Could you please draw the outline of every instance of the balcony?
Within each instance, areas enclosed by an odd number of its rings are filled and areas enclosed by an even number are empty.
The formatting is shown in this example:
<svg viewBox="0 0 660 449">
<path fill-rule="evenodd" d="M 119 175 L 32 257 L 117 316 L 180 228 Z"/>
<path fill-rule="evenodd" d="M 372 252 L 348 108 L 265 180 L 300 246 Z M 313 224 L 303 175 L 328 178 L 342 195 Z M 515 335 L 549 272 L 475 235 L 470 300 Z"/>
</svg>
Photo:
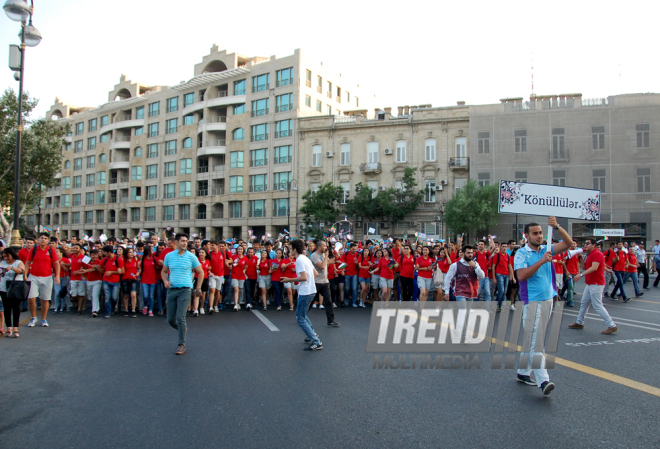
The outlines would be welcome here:
<svg viewBox="0 0 660 449">
<path fill-rule="evenodd" d="M 224 195 L 225 191 L 224 187 L 219 187 L 221 188 L 213 188 L 212 191 L 212 195 Z"/>
<path fill-rule="evenodd" d="M 292 156 L 284 156 L 282 157 L 274 157 L 274 164 L 282 164 L 291 163 L 292 161 Z"/>
<path fill-rule="evenodd" d="M 251 117 L 257 117 L 267 115 L 269 112 L 269 108 L 262 108 L 264 109 L 260 109 L 251 111 Z"/>
<path fill-rule="evenodd" d="M 116 118 L 114 123 L 109 123 L 101 126 L 100 130 L 100 134 L 104 134 L 108 132 L 112 131 L 116 129 L 121 129 L 137 127 L 144 126 L 144 119 L 132 119 L 130 115 L 124 115 L 121 119 L 117 120 Z"/>
<path fill-rule="evenodd" d="M 287 79 L 283 79 L 276 82 L 276 87 L 281 87 L 289 85 L 293 83 L 293 80 L 290 78 L 285 78 Z"/>
<path fill-rule="evenodd" d="M 238 91 L 231 95 L 226 91 L 221 92 L 201 97 L 194 103 L 185 107 L 182 111 L 182 115 L 186 115 L 206 108 L 225 106 L 236 104 L 241 104 L 246 102 L 245 91 Z"/>
<path fill-rule="evenodd" d="M 131 137 L 129 136 L 115 136 L 117 137 L 113 138 L 111 142 L 109 147 L 111 150 L 114 149 L 130 149 L 131 145 L 130 143 Z"/>
<path fill-rule="evenodd" d="M 204 173 L 208 173 L 209 171 L 209 167 L 207 166 L 198 166 L 197 171 L 198 174 Z"/>
<path fill-rule="evenodd" d="M 251 135 L 251 142 L 263 141 L 268 139 L 268 133 L 264 133 L 262 134 L 257 134 Z"/>
<path fill-rule="evenodd" d="M 123 196 L 121 197 L 120 198 L 120 202 L 123 203 L 127 203 L 128 201 L 128 196 Z"/>
<path fill-rule="evenodd" d="M 449 166 L 450 170 L 469 170 L 469 158 L 467 157 L 452 157 L 449 162 Z"/>
<path fill-rule="evenodd" d="M 197 194 L 198 197 L 204 197 L 209 195 L 209 190 L 207 189 L 198 189 Z"/>
<path fill-rule="evenodd" d="M 200 220 L 204 220 L 208 217 L 207 216 L 206 212 L 198 212 L 196 215 L 196 219 Z"/>
<path fill-rule="evenodd" d="M 292 136 L 292 130 L 286 130 L 282 131 L 276 131 L 275 134 L 275 138 L 281 138 L 288 137 Z"/>
<path fill-rule="evenodd" d="M 263 184 L 259 185 L 250 185 L 249 190 L 251 192 L 262 192 L 267 191 L 267 186 L 266 184 Z"/>
<path fill-rule="evenodd" d="M 378 174 L 382 172 L 382 167 L 380 163 L 376 162 L 371 162 L 373 163 L 364 163 L 360 164 L 359 168 L 362 173 L 373 173 Z"/>
<path fill-rule="evenodd" d="M 120 169 L 129 169 L 130 164 L 129 162 L 130 158 L 129 156 L 119 155 L 115 154 L 112 159 L 112 160 L 109 165 L 109 169 L 111 170 Z"/>
<path fill-rule="evenodd" d="M 280 208 L 278 209 L 273 209 L 273 217 L 287 217 L 289 214 L 290 209 L 286 208 Z"/>
<path fill-rule="evenodd" d="M 312 82 L 311 84 L 311 80 L 306 80 L 306 87 L 311 88 Z"/>
<path fill-rule="evenodd" d="M 226 124 L 227 116 L 217 116 L 201 119 L 198 124 L 198 132 L 211 131 L 226 131 Z"/>
<path fill-rule="evenodd" d="M 317 93 L 322 93 L 322 88 L 321 86 L 317 86 Z"/>
<path fill-rule="evenodd" d="M 218 155 L 224 155 L 226 152 L 226 140 L 206 140 L 197 150 L 197 156 Z"/>
<path fill-rule="evenodd" d="M 291 104 L 282 104 L 284 105 L 276 106 L 276 113 L 282 112 L 289 111 L 293 110 L 293 105 Z"/>
<path fill-rule="evenodd" d="M 549 151 L 549 163 L 570 163 L 569 149 L 554 149 Z"/>
<path fill-rule="evenodd" d="M 250 160 L 250 167 L 258 167 L 267 166 L 267 164 L 268 160 L 264 158 L 262 159 Z"/>
<path fill-rule="evenodd" d="M 269 88 L 269 83 L 267 83 L 258 85 L 252 87 L 252 93 L 260 92 L 261 91 L 268 90 Z"/>
<path fill-rule="evenodd" d="M 326 92 L 327 98 L 332 98 L 332 93 L 331 91 L 328 91 Z"/>
<path fill-rule="evenodd" d="M 241 218 L 242 216 L 242 212 L 240 211 L 230 211 L 230 218 Z"/>
<path fill-rule="evenodd" d="M 223 219 L 224 217 L 224 216 L 223 212 L 213 212 L 212 215 L 212 219 Z"/>
<path fill-rule="evenodd" d="M 289 182 L 287 181 L 283 181 L 281 182 L 275 182 L 273 185 L 273 190 L 276 191 L 286 191 L 288 190 Z"/>
<path fill-rule="evenodd" d="M 225 173 L 225 167 L 224 165 L 220 165 L 218 166 L 214 166 L 212 172 L 212 177 L 215 178 L 223 178 Z"/>
<path fill-rule="evenodd" d="M 254 218 L 262 218 L 266 217 L 266 211 L 262 209 L 263 210 L 250 210 L 249 213 L 249 217 Z"/>
</svg>

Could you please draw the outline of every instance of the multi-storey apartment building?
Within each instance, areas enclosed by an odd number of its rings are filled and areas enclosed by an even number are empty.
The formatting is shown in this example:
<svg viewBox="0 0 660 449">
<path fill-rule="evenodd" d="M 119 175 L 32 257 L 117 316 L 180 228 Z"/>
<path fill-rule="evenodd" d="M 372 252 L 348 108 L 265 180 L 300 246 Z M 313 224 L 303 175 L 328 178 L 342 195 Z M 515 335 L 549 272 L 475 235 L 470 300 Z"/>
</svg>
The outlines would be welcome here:
<svg viewBox="0 0 660 449">
<path fill-rule="evenodd" d="M 444 238 L 447 231 L 443 225 L 444 206 L 455 190 L 467 183 L 470 160 L 467 153 L 469 132 L 468 107 L 460 101 L 458 106 L 433 108 L 429 105 L 399 107 L 397 116 L 391 115 L 391 108 L 377 109 L 373 117 L 364 110 L 347 111 L 345 116 L 308 117 L 299 119 L 298 185 L 301 193 L 318 188 L 321 184 L 330 182 L 344 189 L 344 203 L 354 194 L 358 182 L 368 186 L 376 191 L 399 187 L 406 167 L 415 167 L 418 188 L 427 190 L 423 202 L 405 221 L 395 223 L 379 220 L 367 223 L 363 217 L 350 217 L 354 224 L 353 232 L 359 239 L 372 227 L 378 235 L 401 236 L 419 231 L 433 238 Z M 333 224 L 325 223 L 328 229 Z"/>
<path fill-rule="evenodd" d="M 470 127 L 471 177 L 483 184 L 509 180 L 594 189 L 602 191 L 601 223 L 592 223 L 576 220 L 559 220 L 578 239 L 591 235 L 596 228 L 624 229 L 628 240 L 642 239 L 649 241 L 660 237 L 660 160 L 660 151 L 660 94 L 639 94 L 619 95 L 593 100 L 583 99 L 580 93 L 567 95 L 533 96 L 528 103 L 521 98 L 504 99 L 498 104 L 470 106 Z M 518 216 L 518 230 L 515 216 L 501 214 L 496 234 L 504 238 L 519 237 L 525 223 L 543 221 L 544 217 Z"/>
<path fill-rule="evenodd" d="M 341 114 L 343 110 L 371 105 L 373 99 L 340 74 L 307 59 L 299 49 L 287 57 L 247 57 L 213 48 L 194 68 L 194 78 L 171 87 L 142 85 L 122 77 L 109 94 L 109 102 L 96 108 L 75 108 L 57 99 L 48 115 L 72 127 L 66 140 L 60 187 L 46 191 L 43 225 L 60 227 L 62 235 L 110 235 L 133 237 L 141 230 L 159 231 L 170 225 L 176 230 L 212 237 L 245 237 L 249 228 L 257 235 L 280 232 L 296 219 L 297 192 L 290 189 L 297 161 L 295 136 L 298 116 Z M 35 215 L 28 215 L 28 225 L 35 222 Z"/>
</svg>

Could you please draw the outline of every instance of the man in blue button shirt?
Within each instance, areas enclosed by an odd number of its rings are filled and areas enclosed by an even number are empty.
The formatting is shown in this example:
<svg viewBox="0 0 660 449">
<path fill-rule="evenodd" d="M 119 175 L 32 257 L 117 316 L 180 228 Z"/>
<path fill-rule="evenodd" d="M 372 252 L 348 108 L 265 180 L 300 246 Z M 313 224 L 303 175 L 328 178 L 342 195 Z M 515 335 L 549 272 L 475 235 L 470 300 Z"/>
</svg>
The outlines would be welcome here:
<svg viewBox="0 0 660 449">
<path fill-rule="evenodd" d="M 561 241 L 550 246 L 542 245 L 544 239 L 543 228 L 537 223 L 526 224 L 524 231 L 527 244 L 517 252 L 514 261 L 514 267 L 518 277 L 521 299 L 524 304 L 522 322 L 524 330 L 526 326 L 532 325 L 532 320 L 526 324 L 528 309 L 531 301 L 533 305 L 532 310 L 535 314 L 532 332 L 524 332 L 523 348 L 529 347 L 531 352 L 526 368 L 518 370 L 517 380 L 529 385 L 536 385 L 541 388 L 544 395 L 548 395 L 555 387 L 554 383 L 550 382 L 548 373 L 545 367 L 544 349 L 540 352 L 535 351 L 538 328 L 546 329 L 551 314 L 553 297 L 557 294 L 556 289 L 555 274 L 552 262 L 552 255 L 566 251 L 572 244 L 572 239 L 568 233 L 558 225 L 555 217 L 548 217 L 548 225 L 553 227 L 560 237 Z M 534 370 L 535 381 L 530 378 L 532 371 L 531 367 L 534 356 L 540 356 L 541 360 L 540 368 Z M 540 335 L 540 343 L 542 347 L 546 335 Z M 531 342 L 526 340 L 531 337 Z"/>
</svg>

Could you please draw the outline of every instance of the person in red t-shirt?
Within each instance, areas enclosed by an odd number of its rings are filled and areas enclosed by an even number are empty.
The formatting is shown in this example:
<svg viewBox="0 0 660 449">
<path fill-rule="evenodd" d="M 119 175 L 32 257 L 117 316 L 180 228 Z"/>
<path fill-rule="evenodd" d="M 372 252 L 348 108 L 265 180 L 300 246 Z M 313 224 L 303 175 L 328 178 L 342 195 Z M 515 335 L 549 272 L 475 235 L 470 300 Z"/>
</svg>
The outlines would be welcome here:
<svg viewBox="0 0 660 449">
<path fill-rule="evenodd" d="M 128 316 L 128 299 L 130 294 L 131 302 L 131 316 L 136 319 L 137 316 L 136 311 L 138 279 L 140 274 L 139 270 L 140 266 L 138 258 L 135 256 L 134 249 L 129 247 L 124 252 L 124 268 L 122 274 L 122 286 L 123 294 L 124 316 Z"/>
<path fill-rule="evenodd" d="M 496 280 L 497 284 L 497 311 L 501 311 L 501 305 L 505 297 L 507 290 L 508 282 L 516 282 L 513 273 L 513 266 L 512 268 L 513 261 L 507 253 L 508 245 L 506 242 L 500 242 L 500 252 L 493 256 L 492 268 L 491 269 Z"/>
<path fill-rule="evenodd" d="M 282 262 L 280 268 L 282 272 L 282 278 L 293 278 L 298 277 L 295 270 L 296 264 L 296 260 L 294 257 L 288 258 L 287 256 Z M 289 305 L 290 306 L 289 310 L 292 311 L 294 310 L 294 305 L 293 292 L 294 284 L 290 282 L 283 282 L 284 290 L 287 294 Z"/>
<path fill-rule="evenodd" d="M 257 280 L 258 278 L 257 265 L 259 261 L 258 257 L 254 253 L 254 248 L 248 248 L 246 257 L 247 261 L 246 280 L 245 286 L 246 304 L 249 304 L 250 308 L 252 308 L 255 298 L 257 291 Z"/>
<path fill-rule="evenodd" d="M 450 300 L 444 297 L 444 278 L 449 269 L 451 263 L 451 259 L 447 255 L 447 250 L 444 248 L 439 248 L 438 255 L 436 261 L 436 270 L 440 272 L 438 276 L 438 283 L 436 284 L 435 301 Z"/>
<path fill-rule="evenodd" d="M 243 291 L 246 278 L 247 262 L 243 247 L 239 245 L 236 249 L 236 254 L 232 257 L 233 263 L 231 271 L 231 282 L 234 292 L 234 311 L 239 311 L 240 307 L 239 300 L 241 292 Z M 252 307 L 247 300 L 246 303 L 246 309 L 250 309 Z"/>
<path fill-rule="evenodd" d="M 358 258 L 358 266 L 359 270 L 358 277 L 360 284 L 361 289 L 360 294 L 360 307 L 365 307 L 365 301 L 367 301 L 367 296 L 369 292 L 371 279 L 371 275 L 369 270 L 371 269 L 372 256 L 371 252 L 368 248 L 364 248 L 362 252 Z"/>
<path fill-rule="evenodd" d="M 29 256 L 32 252 L 35 244 L 35 238 L 33 237 L 28 237 L 26 240 L 26 247 L 21 249 L 18 253 L 19 259 L 25 264 L 27 261 Z"/>
<path fill-rule="evenodd" d="M 433 282 L 433 273 L 435 261 L 433 257 L 430 256 L 431 250 L 427 245 L 422 248 L 422 256 L 417 258 L 415 267 L 418 273 L 417 282 L 420 293 L 419 300 L 422 301 L 427 301 L 429 291 L 431 291 Z"/>
<path fill-rule="evenodd" d="M 114 301 L 118 308 L 120 277 L 123 271 L 124 263 L 123 259 L 115 254 L 112 245 L 106 245 L 103 249 L 104 259 L 103 264 L 100 268 L 96 268 L 103 274 L 103 282 L 105 301 L 105 318 L 110 318 L 113 312 L 112 302 Z"/>
<path fill-rule="evenodd" d="M 639 297 L 643 295 L 639 288 L 638 274 L 637 274 L 639 266 L 638 260 L 633 250 L 629 250 L 626 268 L 626 272 L 623 283 L 627 283 L 628 279 L 632 279 L 636 297 Z"/>
<path fill-rule="evenodd" d="M 92 317 L 97 317 L 100 309 L 100 295 L 102 287 L 102 274 L 95 268 L 103 262 L 99 258 L 99 251 L 95 249 L 92 249 L 89 255 L 90 259 L 88 263 L 84 265 L 80 270 L 83 278 L 87 280 L 87 287 L 88 295 L 92 302 Z"/>
<path fill-rule="evenodd" d="M 358 297 L 357 291 L 358 285 L 358 272 L 359 274 L 358 266 L 359 256 L 357 253 L 357 244 L 351 243 L 349 251 L 344 254 L 343 262 L 347 264 L 345 271 L 346 295 L 351 295 L 352 303 L 352 307 L 358 307 L 357 297 Z M 347 301 L 346 305 L 349 305 Z"/>
<path fill-rule="evenodd" d="M 402 245 L 402 256 L 396 257 L 394 249 L 392 250 L 394 260 L 400 265 L 399 276 L 399 280 L 401 287 L 401 296 L 403 301 L 413 301 L 414 279 L 416 259 L 412 252 L 412 247 L 408 244 Z"/>
<path fill-rule="evenodd" d="M 271 275 L 270 271 L 271 267 L 271 262 L 268 250 L 262 250 L 260 253 L 260 258 L 257 264 L 258 272 L 258 285 L 261 291 L 262 300 L 263 304 L 263 310 L 266 311 L 267 309 L 267 303 L 268 291 L 271 287 Z"/>
<path fill-rule="evenodd" d="M 276 302 L 277 310 L 280 311 L 281 309 L 281 305 L 283 289 L 283 284 L 281 281 L 282 275 L 281 266 L 284 262 L 282 249 L 277 249 L 275 258 L 271 260 L 270 271 L 271 277 L 271 281 L 273 285 L 275 301 Z"/>
<path fill-rule="evenodd" d="M 575 282 L 579 281 L 581 277 L 585 277 L 586 286 L 583 294 L 579 313 L 575 323 L 567 326 L 572 329 L 583 329 L 585 316 L 590 306 L 602 317 L 608 327 L 602 334 L 612 334 L 618 330 L 616 325 L 603 305 L 602 300 L 602 294 L 605 287 L 605 281 L 604 270 L 605 260 L 603 255 L 596 247 L 596 240 L 593 238 L 587 238 L 585 244 L 584 251 L 588 253 L 583 272 L 575 277 Z"/>
<path fill-rule="evenodd" d="M 55 251 L 60 262 L 61 280 L 59 287 L 56 284 L 54 293 L 55 297 L 53 302 L 54 306 L 51 310 L 55 313 L 63 313 L 66 309 L 71 310 L 72 304 L 70 300 L 70 296 L 68 292 L 70 283 L 70 274 L 71 262 L 69 258 L 64 256 L 62 249 L 60 247 Z M 65 295 L 61 298 L 60 294 Z M 64 293 L 60 292 L 64 289 Z"/>
<path fill-rule="evenodd" d="M 552 259 L 553 267 L 555 271 L 556 285 L 557 292 L 561 292 L 563 285 L 564 263 L 565 265 L 564 258 L 564 252 L 559 254 L 553 255 Z"/>
<path fill-rule="evenodd" d="M 473 260 L 477 262 L 484 273 L 488 273 L 488 263 L 494 243 L 491 236 L 488 236 L 489 246 L 489 250 L 486 249 L 486 240 L 481 239 L 478 243 L 478 247 Z M 484 301 L 491 301 L 490 281 L 486 276 L 483 279 L 479 279 L 479 289 L 478 298 L 480 298 L 483 291 Z"/>
<path fill-rule="evenodd" d="M 53 280 L 57 286 L 60 284 L 60 264 L 55 251 L 49 245 L 49 233 L 40 233 L 38 246 L 34 247 L 28 255 L 28 259 L 25 264 L 26 268 L 26 273 L 29 273 L 28 279 L 31 283 L 30 291 L 28 297 L 28 301 L 31 317 L 28 327 L 34 327 L 36 324 L 36 298 L 39 297 L 42 302 L 41 309 L 42 320 L 41 327 L 49 327 L 48 323 L 46 319 L 52 297 L 53 285 Z"/>
<path fill-rule="evenodd" d="M 623 241 L 617 242 L 617 247 L 612 263 L 614 274 L 616 278 L 616 284 L 610 296 L 612 299 L 617 300 L 616 295 L 615 295 L 618 289 L 624 302 L 627 302 L 629 298 L 627 296 L 624 289 L 624 278 L 626 271 L 626 267 L 628 255 L 623 246 Z"/>
<path fill-rule="evenodd" d="M 224 252 L 220 250 L 219 242 L 213 239 L 210 243 L 211 251 L 209 255 L 211 266 L 209 278 L 209 315 L 213 312 L 219 312 L 218 305 L 221 305 L 221 295 L 222 285 L 224 281 L 224 272 L 225 268 L 224 257 Z"/>
<path fill-rule="evenodd" d="M 374 270 L 371 271 L 372 274 L 379 273 L 379 284 L 381 288 L 381 300 L 389 303 L 391 290 L 393 287 L 394 274 L 393 269 L 399 268 L 399 264 L 393 259 L 389 249 L 383 247 L 382 252 L 382 256 Z"/>
<path fill-rule="evenodd" d="M 152 252 L 151 248 L 148 244 L 145 248 L 141 263 L 141 285 L 144 305 L 143 314 L 145 314 L 145 309 L 149 316 L 153 316 L 154 296 L 158 279 L 157 268 L 158 268 L 157 259 Z"/>
<path fill-rule="evenodd" d="M 606 282 L 604 292 L 604 297 L 609 297 L 608 288 L 609 284 L 615 284 L 616 282 L 612 267 L 612 260 L 616 257 L 615 248 L 616 245 L 615 242 L 609 242 L 609 250 L 603 251 L 603 255 L 605 259 L 605 274 Z"/>
<path fill-rule="evenodd" d="M 192 302 L 192 313 L 194 317 L 205 314 L 205 310 L 204 310 L 206 295 L 209 289 L 209 275 L 211 267 L 211 261 L 206 258 L 207 254 L 205 248 L 198 248 L 195 252 L 203 271 L 203 279 L 201 291 L 201 295 L 195 295 Z M 195 279 L 199 279 L 199 274 L 195 272 Z"/>
<path fill-rule="evenodd" d="M 73 249 L 70 259 L 71 259 L 71 267 L 70 271 L 71 275 L 71 287 L 70 292 L 73 304 L 77 309 L 76 315 L 82 315 L 82 311 L 85 306 L 86 284 L 82 277 L 83 260 L 86 256 L 82 244 L 75 244 L 72 249 Z"/>
<path fill-rule="evenodd" d="M 397 238 L 398 239 L 394 239 L 392 248 L 389 250 L 390 254 L 390 257 L 394 259 L 397 263 L 397 267 L 392 270 L 394 278 L 393 279 L 392 286 L 389 292 L 390 296 L 393 296 L 394 300 L 400 300 L 403 293 L 403 289 L 401 283 L 400 277 L 401 267 L 400 265 L 401 257 L 403 254 L 403 244 L 401 240 Z"/>
</svg>

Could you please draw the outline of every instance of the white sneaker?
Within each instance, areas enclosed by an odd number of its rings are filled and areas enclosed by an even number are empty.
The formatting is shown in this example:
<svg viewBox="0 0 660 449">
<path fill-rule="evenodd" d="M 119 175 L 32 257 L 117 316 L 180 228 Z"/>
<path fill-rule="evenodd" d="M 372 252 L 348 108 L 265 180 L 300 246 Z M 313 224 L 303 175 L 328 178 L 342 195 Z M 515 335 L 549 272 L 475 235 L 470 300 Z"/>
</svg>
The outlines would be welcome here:
<svg viewBox="0 0 660 449">
<path fill-rule="evenodd" d="M 333 308 L 336 308 L 337 306 L 337 304 L 335 303 L 333 303 Z"/>
<path fill-rule="evenodd" d="M 213 310 L 215 313 L 219 313 L 219 310 L 217 306 L 216 305 L 213 309 Z"/>
<path fill-rule="evenodd" d="M 193 313 L 193 316 L 198 317 L 199 315 L 199 313 L 196 309 Z"/>
<path fill-rule="evenodd" d="M 247 304 L 246 309 L 247 310 L 248 310 L 252 309 L 252 305 L 251 304 Z"/>
<path fill-rule="evenodd" d="M 37 318 L 36 317 L 32 317 L 29 322 L 28 325 L 28 327 L 35 327 L 37 320 Z"/>
<path fill-rule="evenodd" d="M 234 307 L 234 311 L 239 311 L 240 309 L 240 307 L 237 303 Z"/>
<path fill-rule="evenodd" d="M 360 301 L 359 306 L 359 307 L 364 308 L 366 307 L 363 301 Z"/>
<path fill-rule="evenodd" d="M 312 306 L 312 308 L 317 308 L 317 304 L 315 302 Z"/>
<path fill-rule="evenodd" d="M 510 310 L 515 311 L 516 310 L 514 305 L 513 304 L 510 306 Z"/>
<path fill-rule="evenodd" d="M 352 304 L 352 307 L 356 308 L 359 306 L 356 304 Z"/>
<path fill-rule="evenodd" d="M 199 311 L 200 315 L 205 315 L 205 310 L 203 306 Z"/>
<path fill-rule="evenodd" d="M 323 309 L 326 307 L 323 305 L 319 305 L 319 309 Z"/>
</svg>

